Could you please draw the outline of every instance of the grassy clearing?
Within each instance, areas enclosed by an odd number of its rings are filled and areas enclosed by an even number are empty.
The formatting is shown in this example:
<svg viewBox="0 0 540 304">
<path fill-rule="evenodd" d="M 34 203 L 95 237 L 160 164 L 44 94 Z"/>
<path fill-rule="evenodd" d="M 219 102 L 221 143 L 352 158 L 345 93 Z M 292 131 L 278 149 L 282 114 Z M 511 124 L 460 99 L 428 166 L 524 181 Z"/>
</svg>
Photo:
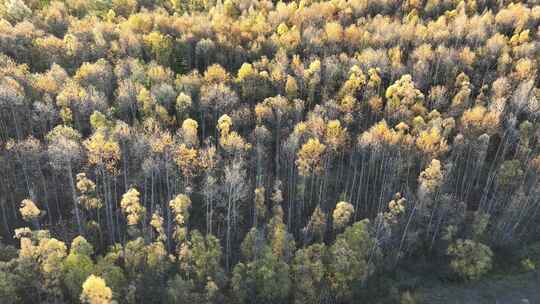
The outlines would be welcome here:
<svg viewBox="0 0 540 304">
<path fill-rule="evenodd" d="M 503 275 L 494 275 L 476 282 L 458 284 L 456 283 L 448 283 L 424 287 L 420 287 L 417 292 L 422 299 L 422 303 L 428 303 L 432 304 L 443 303 L 468 304 L 482 304 L 493 303 L 503 304 L 526 303 L 525 298 L 530 303 L 540 303 L 540 276 L 537 271 L 528 273 L 514 274 L 502 276 Z"/>
</svg>

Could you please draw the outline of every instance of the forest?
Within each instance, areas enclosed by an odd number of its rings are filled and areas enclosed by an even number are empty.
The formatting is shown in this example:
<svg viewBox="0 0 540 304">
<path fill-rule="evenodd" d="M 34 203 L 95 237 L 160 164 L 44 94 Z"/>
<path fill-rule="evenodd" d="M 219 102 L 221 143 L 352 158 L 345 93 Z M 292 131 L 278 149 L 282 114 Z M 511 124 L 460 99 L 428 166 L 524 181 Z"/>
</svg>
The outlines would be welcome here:
<svg viewBox="0 0 540 304">
<path fill-rule="evenodd" d="M 0 303 L 100 304 L 169 303 L 210 304 L 274 304 L 425 303 L 418 288 L 431 280 L 445 286 L 468 286 L 491 277 L 535 272 L 540 262 L 540 89 L 540 2 L 533 0 L 63 0 L 0 0 Z M 459 303 L 447 297 L 439 303 Z"/>
</svg>

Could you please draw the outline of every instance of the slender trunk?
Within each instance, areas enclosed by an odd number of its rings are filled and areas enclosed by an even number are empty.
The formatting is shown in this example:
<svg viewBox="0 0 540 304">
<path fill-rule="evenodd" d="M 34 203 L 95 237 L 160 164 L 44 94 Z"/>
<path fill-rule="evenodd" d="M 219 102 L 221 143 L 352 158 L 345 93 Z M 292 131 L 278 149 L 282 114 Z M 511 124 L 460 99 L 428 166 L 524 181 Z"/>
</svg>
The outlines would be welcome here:
<svg viewBox="0 0 540 304">
<path fill-rule="evenodd" d="M 33 197 L 35 194 L 30 184 L 29 178 L 27 172 L 26 163 L 25 159 L 24 159 L 17 154 L 17 158 L 21 164 L 23 174 L 25 182 L 26 187 L 27 195 L 33 199 L 31 200 L 35 200 L 35 197 Z"/>
<path fill-rule="evenodd" d="M 117 233 L 119 237 L 118 229 L 117 224 L 116 226 L 115 221 L 116 216 L 115 214 L 117 209 L 113 208 L 113 204 L 115 204 L 111 197 L 111 191 L 110 186 L 109 177 L 108 173 L 105 170 L 101 169 L 103 170 L 104 178 L 104 182 L 105 182 L 104 186 L 106 189 L 106 195 L 108 203 L 110 222 L 112 241 L 114 243 L 116 243 L 117 235 Z"/>
<path fill-rule="evenodd" d="M 124 192 L 127 192 L 128 188 L 128 162 L 128 152 L 126 151 L 125 144 L 124 145 L 124 152 L 125 150 L 123 157 L 123 168 L 124 188 Z"/>
<path fill-rule="evenodd" d="M 16 133 L 16 135 L 17 139 L 21 139 L 22 137 L 18 122 L 18 120 L 17 120 L 14 106 L 12 104 L 11 109 L 11 111 L 14 122 Z"/>
<path fill-rule="evenodd" d="M 227 218 L 226 239 L 226 270 L 229 271 L 230 267 L 230 245 L 231 223 L 231 193 L 230 186 L 229 188 L 228 194 L 227 213 Z"/>
<path fill-rule="evenodd" d="M 166 192 L 167 198 L 165 201 L 168 203 L 172 198 L 170 194 L 169 185 L 169 176 L 167 164 L 165 164 L 165 170 L 166 188 Z M 171 213 L 170 208 L 166 208 L 167 210 L 167 232 L 170 234 L 172 227 Z M 169 238 L 167 240 L 167 244 L 169 251 L 171 246 Z M 154 203 L 153 196 L 152 194 L 152 196 L 152 207 Z M 153 174 L 152 172 L 152 176 L 153 178 Z"/>
<path fill-rule="evenodd" d="M 56 192 L 56 187 L 54 193 L 56 207 L 57 209 L 56 208 L 59 217 L 59 221 L 61 222 L 63 218 L 62 212 L 61 211 L 60 204 L 57 191 Z M 54 172 L 52 172 L 52 183 L 55 185 L 57 185 L 56 173 Z"/>
<path fill-rule="evenodd" d="M 213 200 L 213 196 L 210 196 L 210 202 L 209 200 L 210 206 L 209 221 L 209 225 L 210 229 L 209 230 L 211 235 L 213 232 Z"/>
<path fill-rule="evenodd" d="M 408 229 L 413 218 L 416 210 L 417 208 L 417 206 L 415 205 L 412 210 L 407 221 L 406 225 L 401 238 L 398 250 L 396 255 L 396 259 L 395 263 L 397 264 L 401 256 L 401 252 L 406 238 Z"/>
<path fill-rule="evenodd" d="M 83 230 L 80 216 L 79 209 L 77 201 L 77 197 L 75 188 L 75 184 L 73 179 L 71 162 L 68 162 L 67 173 L 69 179 L 73 202 L 78 229 L 79 236 L 80 235 L 82 235 Z"/>
<path fill-rule="evenodd" d="M 279 172 L 280 166 L 279 168 L 280 161 L 280 157 L 279 159 L 280 153 L 279 151 L 280 147 L 280 143 L 279 138 L 280 140 L 281 119 L 281 115 L 277 114 L 279 115 L 276 115 L 276 121 L 277 119 L 275 134 L 275 176 L 279 181 Z"/>
<path fill-rule="evenodd" d="M 47 213 L 49 223 L 51 224 L 53 223 L 52 216 L 52 211 L 50 207 L 48 196 L 47 186 L 46 183 L 44 175 L 40 164 L 39 163 L 37 164 L 41 182 L 43 187 L 44 194 L 43 197 L 47 211 L 48 215 Z"/>
<path fill-rule="evenodd" d="M 5 230 L 5 233 L 8 234 L 10 230 L 9 223 L 7 217 L 7 212 L 5 207 L 6 203 L 5 200 L 1 200 L 0 203 L 0 208 L 2 211 L 2 217 Z"/>
</svg>

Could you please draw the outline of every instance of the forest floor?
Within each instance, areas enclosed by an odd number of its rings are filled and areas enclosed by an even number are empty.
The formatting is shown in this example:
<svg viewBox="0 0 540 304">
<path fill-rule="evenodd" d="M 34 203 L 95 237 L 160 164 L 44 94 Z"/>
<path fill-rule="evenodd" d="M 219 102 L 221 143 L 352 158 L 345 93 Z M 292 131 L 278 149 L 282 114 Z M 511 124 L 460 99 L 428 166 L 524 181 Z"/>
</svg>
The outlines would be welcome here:
<svg viewBox="0 0 540 304">
<path fill-rule="evenodd" d="M 438 286 L 426 286 L 418 289 L 418 293 L 421 297 L 423 303 L 438 304 L 438 303 L 461 304 L 509 304 L 540 303 L 540 273 L 536 272 L 529 272 L 527 273 L 500 275 L 492 276 L 479 281 L 466 284 L 446 284 Z"/>
</svg>

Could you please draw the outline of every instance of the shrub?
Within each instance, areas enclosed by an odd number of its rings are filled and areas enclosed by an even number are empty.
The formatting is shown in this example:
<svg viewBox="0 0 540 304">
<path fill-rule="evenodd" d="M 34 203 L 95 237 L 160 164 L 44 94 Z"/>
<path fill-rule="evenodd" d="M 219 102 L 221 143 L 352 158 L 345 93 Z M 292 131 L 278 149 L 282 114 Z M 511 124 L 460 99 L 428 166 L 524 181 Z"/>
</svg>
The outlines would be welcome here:
<svg viewBox="0 0 540 304">
<path fill-rule="evenodd" d="M 465 280 L 475 280 L 479 278 L 490 270 L 492 266 L 492 259 L 493 253 L 489 247 L 481 243 L 470 240 L 466 240 L 458 239 L 456 242 L 449 246 L 447 253 L 451 256 L 450 267 L 459 277 Z"/>
</svg>

